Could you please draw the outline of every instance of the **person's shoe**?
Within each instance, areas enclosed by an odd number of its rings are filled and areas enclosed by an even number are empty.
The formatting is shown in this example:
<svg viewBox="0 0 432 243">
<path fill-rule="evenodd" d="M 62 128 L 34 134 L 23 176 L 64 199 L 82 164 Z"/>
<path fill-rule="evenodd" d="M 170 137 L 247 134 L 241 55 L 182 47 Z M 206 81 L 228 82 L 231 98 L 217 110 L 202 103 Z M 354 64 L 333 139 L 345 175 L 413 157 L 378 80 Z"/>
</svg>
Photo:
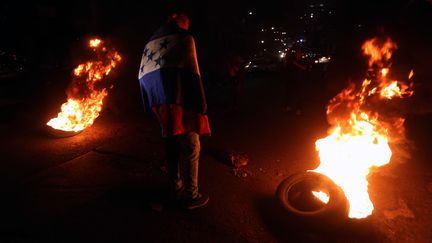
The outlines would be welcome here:
<svg viewBox="0 0 432 243">
<path fill-rule="evenodd" d="M 204 206 L 208 203 L 209 199 L 209 196 L 205 194 L 198 194 L 198 196 L 193 199 L 189 199 L 184 202 L 184 207 L 189 210 L 191 210 L 199 208 Z"/>
<path fill-rule="evenodd" d="M 175 199 L 178 201 L 182 201 L 185 196 L 185 192 L 184 187 L 180 188 L 179 188 L 175 190 Z"/>
</svg>

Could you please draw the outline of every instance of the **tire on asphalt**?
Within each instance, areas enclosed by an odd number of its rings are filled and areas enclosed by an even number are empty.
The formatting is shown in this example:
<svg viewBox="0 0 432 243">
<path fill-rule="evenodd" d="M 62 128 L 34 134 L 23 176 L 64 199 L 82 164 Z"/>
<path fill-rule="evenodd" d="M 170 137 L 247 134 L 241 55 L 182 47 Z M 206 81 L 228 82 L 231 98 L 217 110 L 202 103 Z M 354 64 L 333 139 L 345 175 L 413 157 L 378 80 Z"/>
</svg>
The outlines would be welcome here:
<svg viewBox="0 0 432 243">
<path fill-rule="evenodd" d="M 65 131 L 56 129 L 51 127 L 47 125 L 47 126 L 44 127 L 44 133 L 48 136 L 52 138 L 65 138 L 74 136 L 80 134 L 83 130 L 77 132 L 71 131 Z"/>
<path fill-rule="evenodd" d="M 326 224 L 330 227 L 334 227 L 347 219 L 349 207 L 348 202 L 341 188 L 334 183 L 330 178 L 322 174 L 314 172 L 301 172 L 292 175 L 283 180 L 279 185 L 276 192 L 276 196 L 281 205 L 285 210 L 290 215 L 303 220 L 309 223 L 313 223 L 317 222 L 321 225 Z M 329 200 L 328 203 L 322 203 L 322 207 L 311 210 L 304 210 L 297 207 L 290 201 L 290 193 L 296 185 L 307 182 L 318 185 L 327 191 L 329 196 Z"/>
</svg>

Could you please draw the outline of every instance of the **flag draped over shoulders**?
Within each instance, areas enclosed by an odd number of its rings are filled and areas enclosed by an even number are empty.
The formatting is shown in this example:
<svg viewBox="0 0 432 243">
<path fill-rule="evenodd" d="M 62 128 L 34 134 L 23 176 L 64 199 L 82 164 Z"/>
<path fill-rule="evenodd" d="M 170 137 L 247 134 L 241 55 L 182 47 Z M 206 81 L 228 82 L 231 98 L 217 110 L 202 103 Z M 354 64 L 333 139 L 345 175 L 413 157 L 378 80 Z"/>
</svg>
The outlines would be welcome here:
<svg viewBox="0 0 432 243">
<path fill-rule="evenodd" d="M 196 132 L 201 135 L 206 134 L 210 134 L 210 128 L 208 123 L 206 99 L 197 61 L 194 38 L 186 31 L 179 28 L 176 25 L 168 24 L 161 27 L 150 39 L 146 45 L 142 57 L 138 77 L 144 100 L 153 110 L 161 124 L 164 136 L 178 135 L 188 132 Z"/>
</svg>

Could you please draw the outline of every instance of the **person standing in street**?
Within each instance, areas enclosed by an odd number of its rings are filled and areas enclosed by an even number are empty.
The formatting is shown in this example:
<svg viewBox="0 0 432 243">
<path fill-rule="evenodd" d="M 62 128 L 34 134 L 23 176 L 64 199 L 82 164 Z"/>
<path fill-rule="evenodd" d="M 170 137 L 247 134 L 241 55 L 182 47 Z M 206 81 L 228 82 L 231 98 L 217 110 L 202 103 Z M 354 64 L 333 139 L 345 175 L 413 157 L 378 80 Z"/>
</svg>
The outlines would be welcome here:
<svg viewBox="0 0 432 243">
<path fill-rule="evenodd" d="M 230 112 L 234 113 L 239 111 L 240 105 L 241 105 L 245 75 L 244 65 L 245 65 L 243 60 L 239 54 L 233 54 L 228 60 L 228 68 L 227 72 L 228 76 L 229 84 L 231 88 L 231 101 Z"/>
<path fill-rule="evenodd" d="M 207 115 L 207 107 L 205 94 L 198 65 L 194 37 L 188 32 L 189 26 L 189 19 L 187 15 L 181 12 L 175 12 L 170 15 L 166 23 L 155 32 L 146 45 L 142 57 L 138 77 L 144 101 L 150 107 L 160 123 L 166 144 L 166 154 L 168 166 L 168 173 L 177 198 L 183 207 L 190 209 L 200 208 L 209 202 L 209 196 L 199 192 L 198 183 L 198 174 L 200 154 L 200 135 L 210 135 L 211 131 Z"/>
<path fill-rule="evenodd" d="M 285 95 L 284 104 L 286 112 L 291 112 L 295 111 L 295 115 L 301 115 L 302 113 L 303 104 L 305 97 L 303 97 L 307 95 L 306 89 L 306 85 L 309 67 L 303 60 L 303 53 L 300 47 L 297 47 L 294 54 L 288 55 L 285 58 L 285 69 L 287 70 L 288 76 L 285 82 Z"/>
</svg>

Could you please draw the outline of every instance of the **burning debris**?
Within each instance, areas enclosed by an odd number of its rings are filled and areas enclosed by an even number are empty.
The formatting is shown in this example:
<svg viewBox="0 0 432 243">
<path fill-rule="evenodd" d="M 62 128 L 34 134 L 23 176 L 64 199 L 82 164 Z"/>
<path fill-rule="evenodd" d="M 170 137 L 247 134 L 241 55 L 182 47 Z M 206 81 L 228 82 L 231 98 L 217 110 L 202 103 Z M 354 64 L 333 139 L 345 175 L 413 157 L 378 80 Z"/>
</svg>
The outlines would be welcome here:
<svg viewBox="0 0 432 243">
<path fill-rule="evenodd" d="M 363 52 L 369 59 L 369 74 L 359 87 L 353 83 L 331 100 L 327 108 L 327 114 L 328 120 L 331 125 L 328 137 L 316 140 L 316 148 L 319 154 L 320 166 L 313 171 L 326 175 L 342 189 L 350 205 L 349 212 L 349 218 L 364 218 L 372 214 L 374 207 L 369 197 L 367 177 L 373 168 L 389 164 L 392 154 L 389 143 L 404 139 L 404 118 L 394 109 L 389 109 L 390 101 L 397 102 L 413 94 L 412 70 L 408 76 L 408 82 L 395 81 L 391 77 L 390 72 L 392 52 L 398 47 L 390 38 L 384 39 L 374 38 L 365 42 L 362 47 Z M 317 191 L 313 194 L 324 202 L 328 201 L 328 195 L 321 191 Z"/>
<path fill-rule="evenodd" d="M 249 169 L 245 168 L 243 168 L 237 167 L 239 168 L 234 168 L 233 167 L 232 172 L 236 177 L 241 178 L 245 178 L 252 175 L 252 173 Z"/>
<path fill-rule="evenodd" d="M 66 103 L 62 104 L 61 111 L 56 118 L 52 118 L 47 125 L 59 130 L 70 132 L 79 132 L 83 130 L 87 127 L 93 124 L 94 120 L 98 117 L 103 105 L 103 99 L 107 96 L 108 92 L 106 86 L 108 85 L 103 85 L 102 81 L 121 60 L 121 56 L 114 49 L 104 46 L 104 42 L 99 39 L 93 39 L 88 42 L 93 58 L 85 63 L 78 65 L 73 72 L 73 78 L 70 86 L 66 91 L 68 98 Z"/>
<path fill-rule="evenodd" d="M 228 152 L 227 156 L 230 163 L 232 165 L 236 168 L 242 167 L 247 165 L 249 163 L 249 159 L 246 153 L 240 152 L 239 152 L 232 151 Z"/>
<path fill-rule="evenodd" d="M 249 169 L 245 168 L 249 163 L 250 160 L 248 155 L 247 154 L 243 152 L 239 152 L 232 150 L 227 151 L 225 150 L 216 149 L 212 148 L 214 149 L 207 149 L 207 153 L 211 155 L 216 159 L 226 165 L 232 167 L 232 172 L 236 177 L 243 178 L 247 177 L 253 174 L 252 173 Z M 262 168 L 259 169 L 262 171 Z"/>
<path fill-rule="evenodd" d="M 208 149 L 207 152 L 218 160 L 229 166 L 231 166 L 235 168 L 240 168 L 245 166 L 248 165 L 250 159 L 249 158 L 247 154 L 243 152 L 238 152 L 233 150 L 225 151 L 227 150 L 215 149 Z"/>
</svg>

